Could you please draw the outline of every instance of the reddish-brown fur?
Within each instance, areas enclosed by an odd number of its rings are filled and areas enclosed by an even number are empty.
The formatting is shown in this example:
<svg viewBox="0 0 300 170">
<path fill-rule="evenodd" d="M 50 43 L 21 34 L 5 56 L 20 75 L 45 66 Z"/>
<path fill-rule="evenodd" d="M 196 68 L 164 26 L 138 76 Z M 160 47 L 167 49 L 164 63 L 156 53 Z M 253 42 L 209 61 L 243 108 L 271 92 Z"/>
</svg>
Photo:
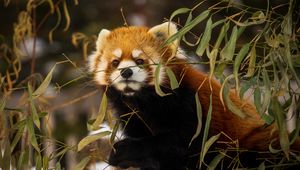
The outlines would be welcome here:
<svg viewBox="0 0 300 170">
<path fill-rule="evenodd" d="M 248 149 L 252 150 L 267 151 L 269 147 L 270 142 L 274 139 L 276 139 L 271 147 L 279 148 L 279 139 L 278 130 L 275 124 L 273 124 L 265 128 L 263 127 L 265 123 L 260 117 L 256 110 L 255 106 L 251 103 L 246 101 L 241 100 L 233 91 L 230 91 L 230 98 L 236 106 L 242 110 L 247 116 L 246 118 L 242 118 L 238 116 L 232 112 L 221 102 L 220 95 L 221 86 L 219 82 L 213 79 L 209 79 L 208 75 L 197 70 L 188 64 L 175 64 L 172 68 L 174 72 L 178 75 L 178 79 L 182 79 L 182 86 L 186 86 L 189 87 L 195 91 L 198 91 L 199 100 L 201 101 L 204 117 L 206 116 L 210 102 L 209 98 L 212 93 L 212 98 L 213 114 L 211 122 L 210 131 L 210 135 L 215 135 L 221 132 L 223 132 L 231 138 L 231 139 L 226 138 L 220 139 L 229 141 L 231 140 L 238 141 L 239 147 Z M 291 145 L 291 149 L 298 151 L 300 151 L 300 137 Z M 183 63 L 186 61 L 175 61 L 179 63 Z"/>
</svg>

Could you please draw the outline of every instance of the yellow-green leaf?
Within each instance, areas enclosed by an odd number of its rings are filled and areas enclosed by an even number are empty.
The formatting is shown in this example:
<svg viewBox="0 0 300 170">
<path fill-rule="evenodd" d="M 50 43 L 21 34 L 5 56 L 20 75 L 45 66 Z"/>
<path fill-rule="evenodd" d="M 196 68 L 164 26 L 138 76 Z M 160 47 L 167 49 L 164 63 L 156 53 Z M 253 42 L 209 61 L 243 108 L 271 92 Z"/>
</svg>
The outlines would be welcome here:
<svg viewBox="0 0 300 170">
<path fill-rule="evenodd" d="M 201 131 L 202 125 L 202 109 L 198 94 L 198 91 L 195 95 L 195 99 L 197 112 L 197 121 L 198 119 L 197 127 L 196 131 L 191 140 L 189 144 L 189 146 L 190 146 L 195 138 L 198 137 Z"/>
<path fill-rule="evenodd" d="M 103 121 L 105 117 L 107 110 L 107 103 L 108 105 L 106 93 L 104 91 L 102 98 L 99 109 L 97 117 L 95 121 L 92 126 L 92 130 L 94 130 L 98 129 L 100 125 Z"/>
<path fill-rule="evenodd" d="M 202 56 L 206 48 L 208 47 L 211 36 L 212 26 L 212 20 L 213 19 L 209 18 L 206 25 L 205 31 L 202 37 L 197 49 L 196 48 L 196 53 L 198 56 Z"/>
<path fill-rule="evenodd" d="M 88 136 L 84 138 L 79 142 L 77 150 L 80 151 L 89 144 L 108 135 L 112 133 L 109 131 L 103 131 L 105 132 L 101 132 L 93 135 Z"/>
<path fill-rule="evenodd" d="M 174 17 L 180 14 L 183 14 L 191 11 L 191 9 L 187 8 L 180 8 L 176 10 L 171 14 L 170 21 L 172 21 Z"/>
<path fill-rule="evenodd" d="M 179 84 L 173 71 L 168 67 L 166 67 L 166 71 L 168 78 L 169 76 L 171 88 L 173 90 L 179 87 Z"/>
<path fill-rule="evenodd" d="M 155 88 L 156 92 L 158 95 L 164 97 L 162 96 L 170 95 L 170 93 L 164 93 L 160 87 L 160 79 L 159 81 L 160 77 L 160 73 L 162 65 L 163 64 L 159 63 L 156 68 L 155 71 Z"/>
<path fill-rule="evenodd" d="M 245 118 L 247 115 L 231 101 L 230 97 L 230 93 L 229 88 L 227 83 L 230 77 L 229 75 L 224 81 L 221 87 L 220 94 L 221 92 L 222 97 L 224 100 L 225 104 L 229 110 L 238 116 L 242 118 Z"/>
<path fill-rule="evenodd" d="M 237 26 L 234 26 L 232 31 L 231 36 L 229 40 L 226 44 L 224 48 L 221 50 L 220 55 L 223 60 L 230 61 L 234 58 L 233 57 L 235 49 L 236 43 L 238 32 Z"/>
<path fill-rule="evenodd" d="M 237 55 L 235 59 L 234 64 L 233 72 L 236 84 L 236 91 L 240 90 L 239 89 L 239 82 L 238 73 L 240 66 L 241 62 L 243 61 L 245 57 L 248 52 L 250 45 L 249 43 L 248 43 L 244 45 L 241 49 Z"/>
<path fill-rule="evenodd" d="M 248 56 L 247 55 L 247 59 L 248 57 L 250 58 L 249 61 L 248 70 L 246 76 L 247 77 L 251 77 L 253 76 L 255 71 L 256 57 L 256 44 L 254 44 L 253 47 L 252 47 L 250 52 Z"/>
<path fill-rule="evenodd" d="M 83 170 L 89 162 L 91 158 L 92 157 L 87 156 L 89 157 L 87 157 L 83 159 L 75 166 L 74 170 Z"/>
<path fill-rule="evenodd" d="M 54 70 L 56 66 L 55 64 L 51 69 L 49 73 L 48 73 L 46 77 L 39 87 L 33 92 L 32 96 L 35 98 L 39 97 L 39 96 L 45 92 L 51 81 Z"/>
<path fill-rule="evenodd" d="M 211 10 L 206 10 L 204 11 L 193 20 L 187 24 L 182 28 L 175 34 L 170 37 L 164 44 L 164 46 L 169 44 L 176 40 L 176 39 L 180 38 L 189 31 L 202 21 L 209 15 L 210 11 Z"/>
<path fill-rule="evenodd" d="M 38 128 L 39 130 L 40 128 L 40 122 L 39 118 L 34 102 L 34 100 L 32 92 L 32 88 L 30 84 L 28 84 L 28 86 L 29 100 L 31 111 L 31 113 L 32 119 L 34 123 Z"/>
<path fill-rule="evenodd" d="M 33 120 L 30 118 L 28 118 L 27 121 L 27 126 L 26 126 L 28 130 L 29 137 L 31 145 L 34 147 L 37 152 L 40 152 L 40 149 L 38 145 L 35 133 L 33 124 Z"/>
<path fill-rule="evenodd" d="M 214 143 L 219 139 L 220 135 L 220 133 L 211 137 L 210 138 L 210 139 L 205 142 L 204 146 L 201 151 L 202 157 L 201 155 L 201 160 L 199 161 L 203 162 L 204 161 L 204 157 L 208 151 L 209 149 L 212 145 Z"/>
</svg>

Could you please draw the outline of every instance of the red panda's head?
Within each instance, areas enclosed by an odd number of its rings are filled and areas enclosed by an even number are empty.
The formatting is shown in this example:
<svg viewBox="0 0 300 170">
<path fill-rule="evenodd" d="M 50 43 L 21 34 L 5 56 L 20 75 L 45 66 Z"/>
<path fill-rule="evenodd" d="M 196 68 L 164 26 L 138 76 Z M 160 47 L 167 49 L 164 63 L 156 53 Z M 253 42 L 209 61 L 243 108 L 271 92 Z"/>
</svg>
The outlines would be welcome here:
<svg viewBox="0 0 300 170">
<path fill-rule="evenodd" d="M 113 86 L 126 95 L 134 95 L 135 92 L 139 90 L 144 86 L 154 86 L 154 74 L 158 63 L 163 63 L 169 60 L 176 55 L 177 47 L 177 41 L 175 41 L 170 45 L 163 47 L 165 40 L 176 33 L 177 29 L 175 24 L 167 22 L 151 28 L 141 27 L 122 27 L 111 31 L 104 29 L 100 31 L 96 44 L 96 51 L 89 58 L 89 65 L 90 71 L 94 73 L 94 79 L 98 85 L 104 85 Z M 160 70 L 159 83 L 164 82 L 165 72 L 163 67 Z"/>
</svg>

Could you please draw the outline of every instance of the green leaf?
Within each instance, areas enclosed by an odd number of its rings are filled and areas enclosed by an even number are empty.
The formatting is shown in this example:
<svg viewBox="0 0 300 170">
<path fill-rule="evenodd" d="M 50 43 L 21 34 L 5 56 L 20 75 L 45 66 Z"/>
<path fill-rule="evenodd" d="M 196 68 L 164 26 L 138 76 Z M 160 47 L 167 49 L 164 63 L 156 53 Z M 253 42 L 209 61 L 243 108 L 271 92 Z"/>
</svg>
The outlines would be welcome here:
<svg viewBox="0 0 300 170">
<path fill-rule="evenodd" d="M 234 26 L 232 31 L 231 36 L 228 42 L 229 43 L 226 43 L 225 47 L 221 50 L 220 55 L 223 60 L 228 61 L 232 61 L 235 49 L 237 37 L 238 31 L 237 26 Z"/>
<path fill-rule="evenodd" d="M 195 95 L 195 99 L 197 112 L 197 121 L 198 119 L 197 127 L 196 131 L 191 140 L 189 144 L 189 146 L 190 146 L 195 138 L 198 137 L 201 131 L 202 125 L 202 109 L 201 104 L 199 98 L 199 96 L 198 91 Z"/>
<path fill-rule="evenodd" d="M 176 10 L 171 14 L 170 21 L 172 21 L 174 17 L 180 14 L 184 14 L 191 11 L 191 9 L 187 8 L 180 8 Z"/>
<path fill-rule="evenodd" d="M 213 19 L 209 18 L 206 25 L 205 31 L 203 35 L 196 51 L 196 53 L 198 56 L 202 56 L 206 48 L 208 47 L 211 36 L 212 28 L 212 20 Z"/>
<path fill-rule="evenodd" d="M 51 81 L 54 70 L 56 66 L 56 64 L 55 64 L 50 71 L 44 80 L 41 84 L 32 94 L 33 98 L 37 98 L 38 97 L 45 92 Z"/>
<path fill-rule="evenodd" d="M 264 93 L 262 94 L 264 94 L 261 106 L 261 110 L 258 112 L 262 114 L 265 113 L 268 108 L 269 104 L 270 104 L 271 98 L 272 93 L 270 87 L 271 87 L 271 83 L 266 69 L 264 67 L 262 73 L 263 79 L 264 89 Z"/>
<path fill-rule="evenodd" d="M 221 93 L 224 99 L 226 105 L 229 110 L 233 113 L 242 118 L 245 118 L 247 115 L 231 101 L 230 96 L 229 88 L 227 82 L 230 76 L 228 76 L 224 81 L 222 85 L 220 93 Z"/>
<path fill-rule="evenodd" d="M 18 129 L 17 133 L 15 135 L 13 140 L 11 144 L 11 148 L 10 146 L 11 150 L 11 154 L 12 153 L 17 143 L 18 143 L 22 136 L 25 128 L 26 123 L 25 125 L 25 120 L 24 123 L 19 126 Z"/>
<path fill-rule="evenodd" d="M 257 87 L 256 89 L 255 87 L 254 94 L 254 103 L 256 107 L 256 109 L 259 113 L 261 110 L 261 94 L 262 94 L 259 87 Z M 265 113 L 261 113 L 259 114 L 263 114 Z"/>
<path fill-rule="evenodd" d="M 288 134 L 286 126 L 286 121 L 284 111 L 283 111 L 281 106 L 277 98 L 275 97 L 273 97 L 271 101 L 272 107 L 272 111 L 275 117 L 275 121 L 276 121 L 278 127 L 280 140 L 280 144 L 281 148 L 285 154 L 286 157 L 289 158 L 289 145 L 290 147 L 289 141 Z"/>
<path fill-rule="evenodd" d="M 208 111 L 206 119 L 204 132 L 203 136 L 201 149 L 200 156 L 200 163 L 199 167 L 201 170 L 202 161 L 203 163 L 204 159 L 205 153 L 204 155 L 206 145 L 205 145 L 207 140 L 210 126 L 212 115 L 212 93 L 210 96 L 210 102 Z"/>
<path fill-rule="evenodd" d="M 31 115 L 35 125 L 40 129 L 40 122 L 39 117 L 37 113 L 36 107 L 35 106 L 32 92 L 32 88 L 30 84 L 28 82 L 28 89 L 29 97 L 29 101 L 31 109 Z"/>
<path fill-rule="evenodd" d="M 83 159 L 75 166 L 74 170 L 83 170 L 85 167 L 89 162 L 91 158 L 89 157 L 87 157 Z"/>
<path fill-rule="evenodd" d="M 199 161 L 204 162 L 204 157 L 208 151 L 209 149 L 212 145 L 213 144 L 219 139 L 220 135 L 220 133 L 211 137 L 210 138 L 210 139 L 205 142 L 204 146 L 201 151 L 201 160 Z"/>
<path fill-rule="evenodd" d="M 1 155 L 3 152 L 3 156 L 1 162 L 2 160 L 2 165 L 1 165 L 3 168 L 3 170 L 9 170 L 11 165 L 10 166 L 11 162 L 11 158 L 10 145 L 9 139 L 10 138 L 6 137 L 5 136 L 4 141 L 2 144 L 4 145 L 4 153 L 2 149 L 1 151 L 0 152 Z M 1 149 L 3 148 L 0 148 Z"/>
<path fill-rule="evenodd" d="M 61 166 L 60 162 L 57 162 L 55 166 L 55 170 L 61 170 Z"/>
<path fill-rule="evenodd" d="M 248 54 L 247 58 L 249 57 L 250 59 L 248 67 L 248 71 L 247 72 L 246 77 L 251 77 L 253 76 L 255 71 L 256 57 L 256 45 L 255 43 L 251 49 L 250 53 Z"/>
<path fill-rule="evenodd" d="M 210 79 L 213 78 L 213 77 L 215 70 L 216 59 L 218 55 L 218 49 L 213 49 L 211 53 L 208 55 L 209 59 L 210 69 Z"/>
<path fill-rule="evenodd" d="M 159 63 L 156 68 L 155 71 L 155 90 L 158 95 L 162 97 L 165 96 L 170 95 L 170 93 L 164 93 L 160 87 L 160 79 L 159 81 L 160 73 L 162 65 L 163 64 Z"/>
<path fill-rule="evenodd" d="M 115 140 L 116 135 L 118 131 L 120 123 L 120 121 L 117 121 L 114 126 L 110 137 L 110 143 L 112 144 Z"/>
<path fill-rule="evenodd" d="M 229 22 L 226 22 L 221 29 L 221 30 L 218 37 L 216 43 L 215 41 L 214 49 L 218 49 L 221 43 L 225 36 L 225 35 L 227 32 L 229 28 Z"/>
<path fill-rule="evenodd" d="M 48 169 L 49 159 L 50 158 L 46 155 L 44 155 L 43 158 L 43 170 L 44 170 Z"/>
<path fill-rule="evenodd" d="M 91 143 L 108 135 L 112 133 L 109 131 L 103 131 L 105 132 L 100 132 L 100 133 L 88 136 L 84 138 L 79 142 L 77 150 L 80 151 L 86 146 Z"/>
<path fill-rule="evenodd" d="M 265 170 L 265 165 L 263 161 L 259 166 L 258 169 L 259 170 Z"/>
<path fill-rule="evenodd" d="M 182 28 L 175 34 L 170 37 L 163 45 L 164 46 L 165 46 L 171 43 L 177 39 L 180 38 L 189 31 L 202 21 L 209 15 L 210 11 L 211 10 L 206 10 L 204 11 L 193 20 L 187 24 Z"/>
<path fill-rule="evenodd" d="M 28 118 L 27 121 L 27 126 L 26 126 L 28 130 L 29 137 L 31 145 L 33 146 L 38 153 L 40 153 L 40 148 L 39 148 L 35 134 L 33 123 L 33 120 L 30 118 Z"/>
<path fill-rule="evenodd" d="M 98 129 L 100 125 L 103 121 L 105 117 L 107 110 L 107 103 L 108 105 L 106 93 L 104 91 L 102 98 L 99 109 L 97 117 L 95 121 L 92 126 L 92 130 L 94 130 Z"/>
<path fill-rule="evenodd" d="M 250 45 L 248 42 L 247 44 L 243 45 L 243 46 L 240 50 L 235 59 L 234 64 L 233 72 L 236 84 L 236 91 L 240 90 L 239 89 L 239 82 L 238 73 L 240 66 L 241 62 L 243 61 L 245 57 L 248 52 Z"/>
<path fill-rule="evenodd" d="M 226 151 L 224 152 L 222 152 L 217 155 L 209 164 L 208 169 L 211 170 L 215 169 L 221 160 L 225 157 L 226 153 Z"/>
<path fill-rule="evenodd" d="M 168 67 L 166 67 L 166 71 L 168 78 L 169 76 L 171 88 L 173 90 L 178 88 L 179 86 L 179 84 L 173 71 Z"/>
<path fill-rule="evenodd" d="M 35 170 L 42 170 L 42 158 L 40 154 L 39 153 L 35 153 L 36 156 L 35 161 Z"/>
</svg>

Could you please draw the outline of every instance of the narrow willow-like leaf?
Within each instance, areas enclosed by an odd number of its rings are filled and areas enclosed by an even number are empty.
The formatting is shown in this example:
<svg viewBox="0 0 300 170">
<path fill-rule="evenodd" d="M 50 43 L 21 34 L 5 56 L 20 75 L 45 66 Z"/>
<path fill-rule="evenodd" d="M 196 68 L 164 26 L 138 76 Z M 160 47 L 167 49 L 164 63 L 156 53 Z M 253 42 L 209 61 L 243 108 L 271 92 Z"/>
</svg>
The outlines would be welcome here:
<svg viewBox="0 0 300 170">
<path fill-rule="evenodd" d="M 280 152 L 281 152 L 281 150 L 275 149 L 272 147 L 272 144 L 278 139 L 274 139 L 270 142 L 269 147 L 269 151 L 274 154 L 276 154 Z"/>
<path fill-rule="evenodd" d="M 39 130 L 40 128 L 40 122 L 36 107 L 35 106 L 33 97 L 31 85 L 29 83 L 28 86 L 29 100 L 31 111 L 31 113 L 32 119 L 34 123 L 38 128 Z"/>
<path fill-rule="evenodd" d="M 230 93 L 229 88 L 227 82 L 229 78 L 228 76 L 224 81 L 221 87 L 221 91 L 220 92 L 223 97 L 225 104 L 229 110 L 238 116 L 242 118 L 246 118 L 247 115 L 231 101 L 230 97 Z"/>
<path fill-rule="evenodd" d="M 205 124 L 204 132 L 202 142 L 200 156 L 200 164 L 199 166 L 201 170 L 201 166 L 204 159 L 205 154 L 204 153 L 205 149 L 204 151 L 206 141 L 207 141 L 210 125 L 212 116 L 212 93 L 210 96 L 210 102 L 208 111 Z"/>
<path fill-rule="evenodd" d="M 170 21 L 172 21 L 174 17 L 180 14 L 184 14 L 191 11 L 191 9 L 187 8 L 180 8 L 176 10 L 171 14 Z"/>
<path fill-rule="evenodd" d="M 232 61 L 235 49 L 237 37 L 238 31 L 237 26 L 234 26 L 232 31 L 231 36 L 228 42 L 229 43 L 226 43 L 225 47 L 221 50 L 220 55 L 222 59 L 228 61 Z"/>
<path fill-rule="evenodd" d="M 271 97 L 272 97 L 270 86 L 271 88 L 271 83 L 266 69 L 264 68 L 262 72 L 264 87 L 265 85 L 264 91 L 265 92 L 261 94 L 264 94 L 261 106 L 261 111 L 260 109 L 259 113 L 265 113 L 268 108 L 269 105 L 271 101 Z"/>
<path fill-rule="evenodd" d="M 46 155 L 44 155 L 43 158 L 42 162 L 43 160 L 43 170 L 48 169 L 49 163 L 49 157 Z"/>
<path fill-rule="evenodd" d="M 212 28 L 212 20 L 210 17 L 207 22 L 205 30 L 200 42 L 197 49 L 196 48 L 196 53 L 198 56 L 202 56 L 206 48 L 208 47 L 211 36 Z"/>
<path fill-rule="evenodd" d="M 240 90 L 239 89 L 239 82 L 238 73 L 240 66 L 241 63 L 244 59 L 249 50 L 250 44 L 248 43 L 244 45 L 240 50 L 235 59 L 234 64 L 233 72 L 236 84 L 236 91 Z"/>
<path fill-rule="evenodd" d="M 164 46 L 169 44 L 176 40 L 176 39 L 180 38 L 189 31 L 202 21 L 209 15 L 210 11 L 211 10 L 206 10 L 204 11 L 193 20 L 186 25 L 177 32 L 177 33 L 173 35 L 163 44 Z"/>
<path fill-rule="evenodd" d="M 249 81 L 244 82 L 241 87 L 240 90 L 239 94 L 241 99 L 243 99 L 243 97 L 246 91 L 252 86 L 256 85 L 256 77 L 252 77 Z"/>
<path fill-rule="evenodd" d="M 276 97 L 273 97 L 271 101 L 272 103 L 272 111 L 275 117 L 275 121 L 276 121 L 278 127 L 280 140 L 280 144 L 281 148 L 285 154 L 286 157 L 289 158 L 289 140 L 286 126 L 286 122 L 284 112 L 282 109 L 278 100 Z"/>
<path fill-rule="evenodd" d="M 83 170 L 89 162 L 91 158 L 89 156 L 83 159 L 75 166 L 74 170 Z"/>
<path fill-rule="evenodd" d="M 159 63 L 156 68 L 155 71 L 155 90 L 158 95 L 162 97 L 168 95 L 170 94 L 168 93 L 164 93 L 160 87 L 160 79 L 159 81 L 160 77 L 160 73 L 162 65 L 163 64 Z"/>
<path fill-rule="evenodd" d="M 77 150 L 80 151 L 89 144 L 108 135 L 112 133 L 109 131 L 103 131 L 105 132 L 101 132 L 93 135 L 88 136 L 84 138 L 79 142 Z"/>
<path fill-rule="evenodd" d="M 204 157 L 208 151 L 209 149 L 212 145 L 213 144 L 219 139 L 220 135 L 220 133 L 211 137 L 210 138 L 210 139 L 205 142 L 204 146 L 201 151 L 202 156 L 201 154 L 200 158 L 201 156 L 201 160 L 199 161 L 204 162 Z"/>
<path fill-rule="evenodd" d="M 253 76 L 255 71 L 256 57 L 256 43 L 254 43 L 253 47 L 252 47 L 248 56 L 247 55 L 247 59 L 249 56 L 250 60 L 249 58 L 249 63 L 247 72 L 246 77 L 251 77 Z"/>
<path fill-rule="evenodd" d="M 53 41 L 53 33 L 59 26 L 61 22 L 61 17 L 62 19 L 61 14 L 59 7 L 55 7 L 56 12 L 57 16 L 57 21 L 54 27 L 49 31 L 48 36 L 50 43 L 54 42 Z"/>
<path fill-rule="evenodd" d="M 25 164 L 26 166 L 29 160 L 29 152 L 28 148 L 26 149 L 25 150 L 21 152 L 20 156 L 18 157 L 17 170 L 20 170 L 25 169 L 23 167 Z"/>
<path fill-rule="evenodd" d="M 18 130 L 14 137 L 13 141 L 12 141 L 11 145 L 10 149 L 11 147 L 11 153 L 12 153 L 17 143 L 18 143 L 22 136 L 24 131 L 25 127 L 26 124 L 22 124 L 22 125 L 18 127 Z"/>
<path fill-rule="evenodd" d="M 265 165 L 263 161 L 258 167 L 258 170 L 265 170 Z"/>
<path fill-rule="evenodd" d="M 229 27 L 229 22 L 226 22 L 221 29 L 221 30 L 218 37 L 216 43 L 215 41 L 214 49 L 218 49 L 227 32 Z"/>
<path fill-rule="evenodd" d="M 42 94 L 45 93 L 46 90 L 50 83 L 51 82 L 53 73 L 56 66 L 56 63 L 51 69 L 44 80 L 43 81 L 38 88 L 34 91 L 32 95 L 34 97 L 32 98 L 36 98 L 38 97 Z"/>
<path fill-rule="evenodd" d="M 222 152 L 217 155 L 209 164 L 208 170 L 209 169 L 210 170 L 214 170 L 222 159 L 225 157 L 226 153 L 226 151 L 224 152 Z"/>
<path fill-rule="evenodd" d="M 57 162 L 55 166 L 55 170 L 61 170 L 61 166 L 60 162 Z"/>
<path fill-rule="evenodd" d="M 50 13 L 53 14 L 55 9 L 54 4 L 52 0 L 47 0 L 48 3 L 50 7 Z"/>
<path fill-rule="evenodd" d="M 257 87 L 256 89 L 255 87 L 254 94 L 254 101 L 257 111 L 260 112 L 261 110 L 261 92 L 259 87 Z M 264 113 L 259 113 L 262 114 Z"/>
<path fill-rule="evenodd" d="M 216 59 L 218 55 L 218 49 L 213 49 L 209 55 L 208 54 L 209 60 L 210 70 L 210 74 L 209 78 L 212 79 L 214 74 L 215 70 Z"/>
<path fill-rule="evenodd" d="M 261 115 L 261 119 L 266 123 L 269 125 L 271 125 L 274 121 L 274 117 L 271 115 L 269 115 L 265 113 L 264 113 L 262 114 Z"/>
<path fill-rule="evenodd" d="M 114 126 L 110 137 L 110 144 L 114 144 L 113 143 L 115 140 L 116 135 L 118 131 L 120 123 L 121 122 L 117 121 Z"/>
<path fill-rule="evenodd" d="M 63 31 L 67 31 L 70 26 L 71 19 L 70 16 L 68 9 L 67 3 L 65 0 L 63 3 L 63 8 L 66 21 L 66 24 L 63 30 Z"/>
<path fill-rule="evenodd" d="M 166 67 L 166 71 L 167 75 L 170 80 L 171 89 L 173 90 L 178 88 L 179 86 L 179 84 L 173 71 L 168 67 Z"/>
<path fill-rule="evenodd" d="M 35 153 L 35 170 L 42 170 L 42 157 L 41 157 L 40 153 Z"/>
<path fill-rule="evenodd" d="M 189 144 L 189 146 L 191 145 L 194 140 L 194 139 L 198 137 L 201 131 L 202 127 L 202 109 L 201 104 L 199 98 L 198 91 L 195 95 L 195 99 L 197 112 L 197 127 L 196 131 L 191 140 Z"/>
<path fill-rule="evenodd" d="M 33 124 L 33 120 L 30 118 L 27 119 L 27 124 L 26 128 L 27 126 L 30 142 L 31 144 L 37 152 L 40 152 L 40 149 L 38 145 L 35 133 Z"/>
<path fill-rule="evenodd" d="M 92 130 L 94 130 L 98 129 L 100 125 L 103 121 L 105 117 L 107 110 L 107 103 L 108 105 L 107 98 L 105 91 L 102 96 L 102 98 L 99 108 L 98 114 L 96 119 L 92 126 Z"/>
</svg>

